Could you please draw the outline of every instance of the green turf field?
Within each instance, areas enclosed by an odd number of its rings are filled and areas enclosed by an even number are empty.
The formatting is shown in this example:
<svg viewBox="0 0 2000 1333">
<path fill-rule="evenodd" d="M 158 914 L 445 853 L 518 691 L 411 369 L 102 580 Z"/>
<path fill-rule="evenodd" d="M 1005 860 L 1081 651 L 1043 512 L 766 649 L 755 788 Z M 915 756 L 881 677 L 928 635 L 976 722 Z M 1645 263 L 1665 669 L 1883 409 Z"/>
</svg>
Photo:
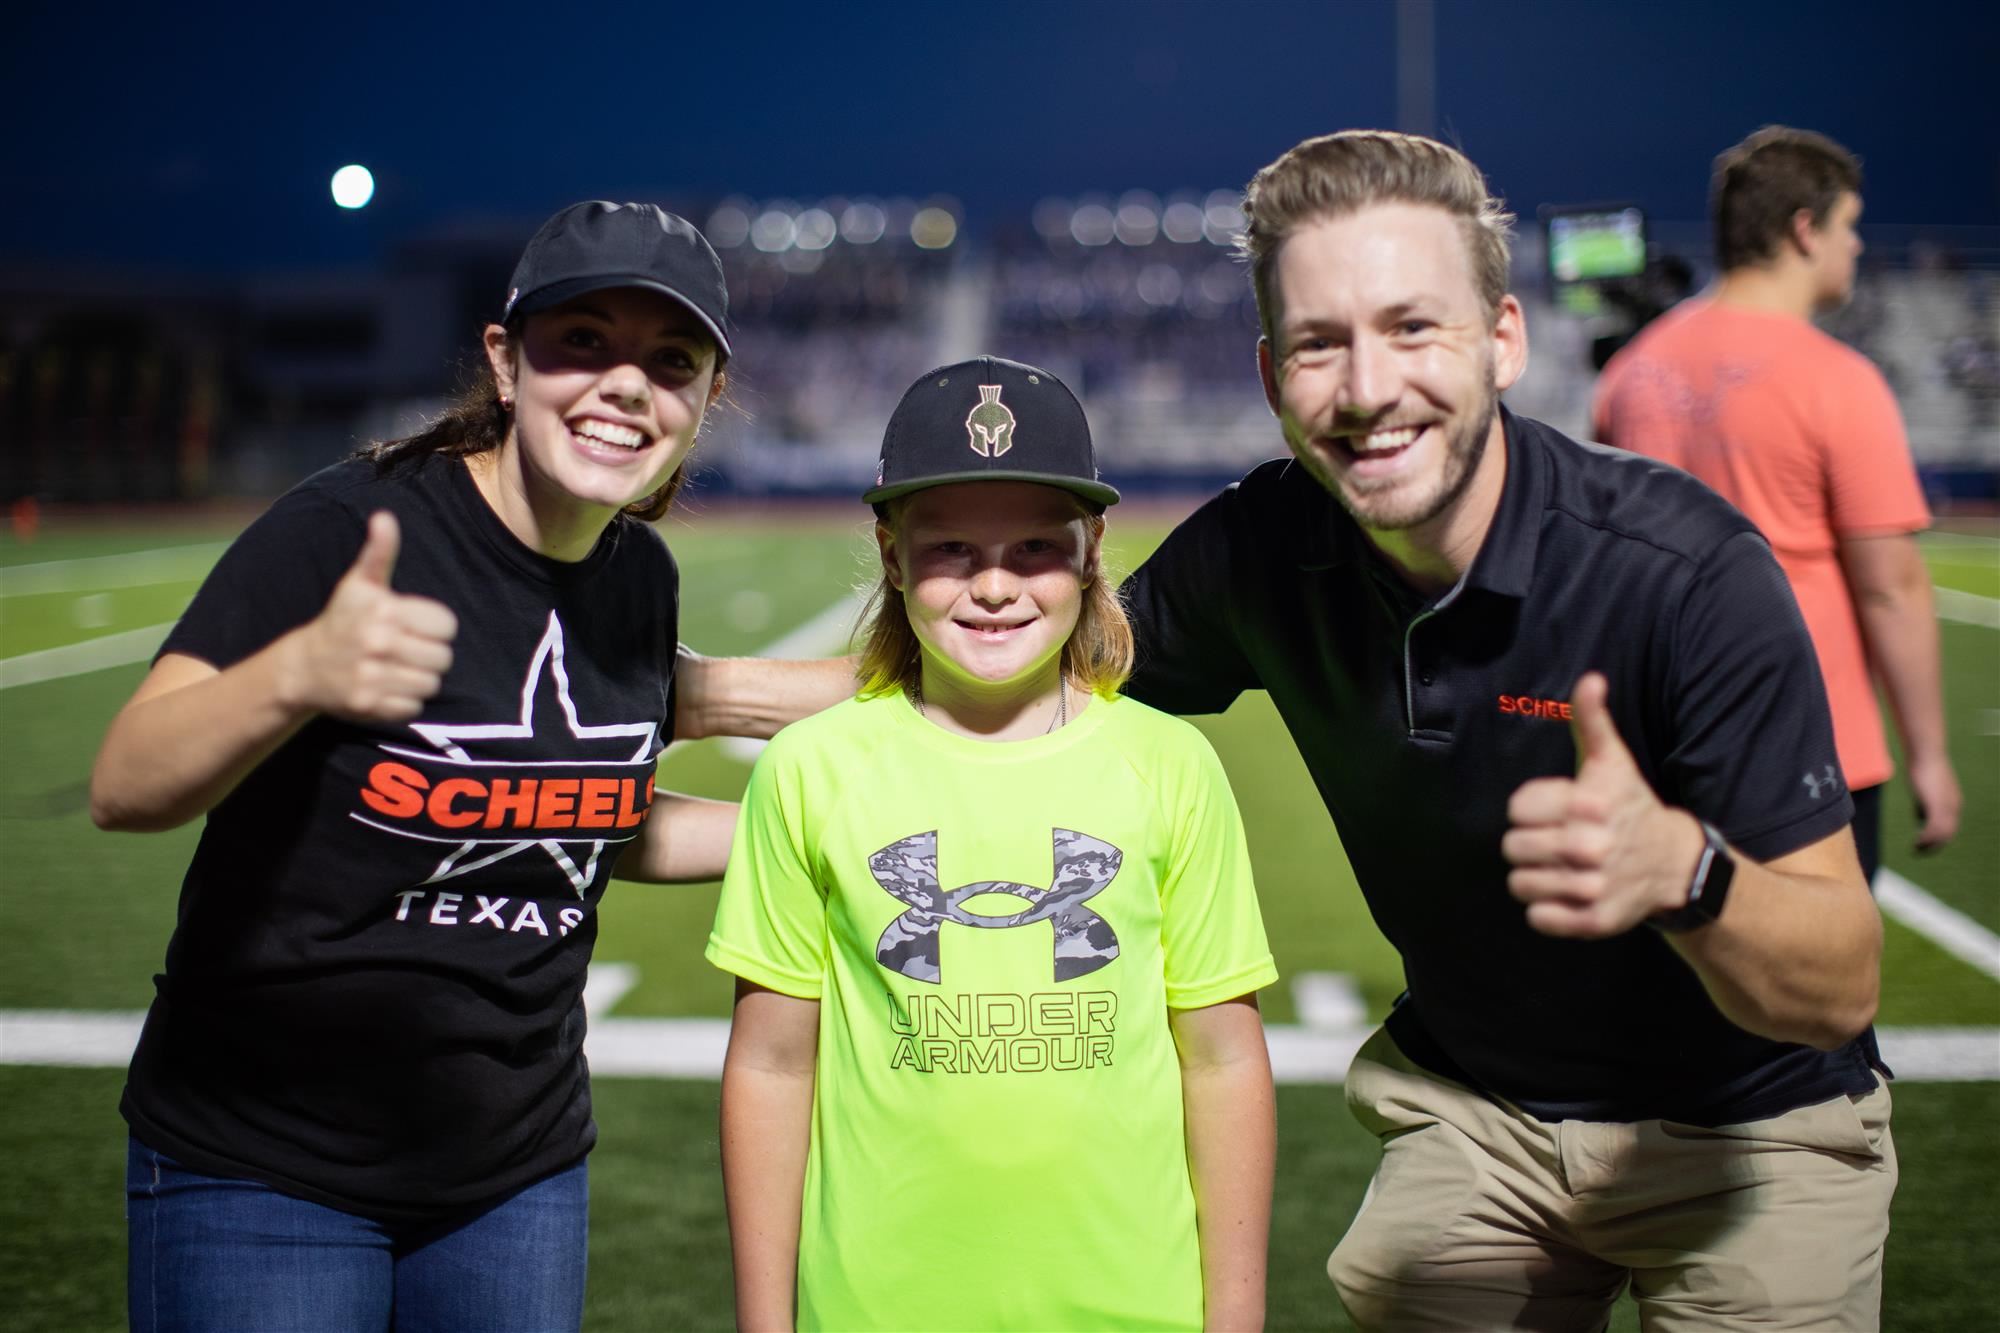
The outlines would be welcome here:
<svg viewBox="0 0 2000 1333">
<path fill-rule="evenodd" d="M 144 836 L 98 834 L 85 815 L 88 770 L 97 735 L 144 670 L 131 663 L 0 689 L 0 728 L 9 762 L 0 766 L 0 852 L 4 852 L 6 929 L 0 948 L 0 1009 L 138 1010 L 144 1006 L 173 921 L 175 890 L 196 831 Z M 726 1328 L 730 1318 L 711 1083 L 601 1077 L 597 1087 L 602 1139 L 593 1175 L 592 1272 L 588 1324 L 594 1329 Z M 0 1104 L 10 1130 L 0 1142 L 0 1323 L 18 1328 L 111 1328 L 122 1322 L 121 1132 L 117 1071 L 0 1065 Z M 1999 1263 L 2000 1083 L 1899 1084 L 1896 1132 L 1904 1168 L 1890 1255 L 1887 1327 L 1929 1330 L 1990 1327 L 1983 1277 Z M 1380 1016 L 1401 985 L 1397 965 L 1368 920 L 1326 817 L 1276 716 L 1260 694 L 1203 723 L 1229 768 L 1248 825 L 1268 926 L 1283 972 L 1334 971 L 1354 977 L 1371 1016 Z M 230 527 L 51 524 L 30 547 L 0 537 L 0 659 L 11 661 L 172 620 Z M 673 520 L 667 532 L 682 565 L 685 639 L 707 652 L 752 652 L 817 615 L 862 578 L 863 525 L 821 513 L 738 515 L 720 511 Z M 2000 929 L 2000 630 L 1949 621 L 1943 629 L 1953 746 L 1968 799 L 1961 840 L 1935 859 L 1910 855 L 1907 797 L 1892 790 L 1885 831 L 1888 865 L 1989 929 Z M 1373 1170 L 1373 1147 L 1346 1118 L 1335 1087 L 1281 1089 L 1282 1145 L 1271 1286 L 1273 1328 L 1343 1327 L 1321 1266 Z M 730 983 L 701 961 L 714 889 L 621 886 L 606 899 L 598 961 L 633 964 L 638 982 L 616 1007 L 618 1017 L 725 1015 Z M 1889 923 L 1882 1022 L 1886 1026 L 2000 1026 L 2000 985 L 1894 920 Z M 1938 584 L 1990 599 L 2000 595 L 2000 543 L 1955 538 L 1928 547 Z M 669 754 L 662 784 L 724 796 L 739 790 L 746 769 L 707 741 Z M 1130 565 L 1164 533 L 1166 521 L 1137 513 L 1114 522 L 1115 560 Z M 1292 996 L 1282 984 L 1266 996 L 1270 1022 L 1294 1022 Z"/>
</svg>

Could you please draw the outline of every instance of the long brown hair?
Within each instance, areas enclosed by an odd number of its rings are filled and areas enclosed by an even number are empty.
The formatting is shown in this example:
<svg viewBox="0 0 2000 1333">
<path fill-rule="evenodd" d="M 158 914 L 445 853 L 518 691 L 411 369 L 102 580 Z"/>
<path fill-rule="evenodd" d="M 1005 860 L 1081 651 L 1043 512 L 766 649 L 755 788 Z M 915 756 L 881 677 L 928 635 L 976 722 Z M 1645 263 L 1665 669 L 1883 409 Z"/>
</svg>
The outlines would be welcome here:
<svg viewBox="0 0 2000 1333">
<path fill-rule="evenodd" d="M 1099 565 L 1085 586 L 1078 621 L 1063 646 L 1060 663 L 1063 680 L 1103 697 L 1114 695 L 1133 670 L 1135 654 L 1133 631 L 1114 584 L 1101 564 L 1101 543 L 1106 524 L 1102 507 L 1074 497 L 1093 544 L 1100 549 Z M 870 592 L 856 637 L 861 643 L 858 674 L 863 698 L 914 688 L 921 681 L 921 644 L 910 624 L 903 593 L 892 584 L 885 569 Z M 901 498 L 874 506 L 878 521 L 895 529 L 905 504 Z"/>
<path fill-rule="evenodd" d="M 416 435 L 370 443 L 357 450 L 357 456 L 373 461 L 382 472 L 433 454 L 462 458 L 495 450 L 504 442 L 512 419 L 510 409 L 503 407 L 491 366 L 482 353 L 469 376 L 467 385 L 453 398 L 443 414 Z M 657 490 L 623 507 L 622 512 L 649 524 L 665 516 L 685 483 L 691 452 Z M 718 365 L 715 371 L 716 384 L 705 412 L 712 411 L 726 401 L 727 372 Z M 518 347 L 518 328 L 507 328 L 508 355 L 513 357 Z"/>
</svg>

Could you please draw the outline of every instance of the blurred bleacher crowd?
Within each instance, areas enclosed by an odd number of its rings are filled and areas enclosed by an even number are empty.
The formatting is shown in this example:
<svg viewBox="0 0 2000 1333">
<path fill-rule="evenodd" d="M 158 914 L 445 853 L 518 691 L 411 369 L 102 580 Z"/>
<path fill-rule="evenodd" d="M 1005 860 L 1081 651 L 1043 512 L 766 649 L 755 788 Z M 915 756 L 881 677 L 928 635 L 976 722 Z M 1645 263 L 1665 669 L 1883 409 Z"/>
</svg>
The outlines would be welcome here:
<svg viewBox="0 0 2000 1333">
<path fill-rule="evenodd" d="M 708 233 L 728 271 L 736 349 L 729 406 L 713 415 L 700 458 L 709 495 L 854 494 L 871 477 L 881 426 L 902 388 L 928 367 L 984 350 L 1043 365 L 1065 378 L 1085 400 L 1108 478 L 1135 492 L 1210 487 L 1283 449 L 1256 382 L 1254 300 L 1230 242 L 1242 223 L 1234 192 L 1134 192 L 1044 200 L 1022 218 L 990 220 L 976 236 L 952 199 L 721 200 L 679 207 Z M 273 494 L 366 440 L 409 433 L 443 405 L 469 361 L 534 218 L 463 224 L 402 243 L 375 269 L 220 278 L 0 266 L 0 499 L 122 503 Z M 1825 324 L 1880 364 L 1905 409 L 1913 449 L 1937 500 L 1993 504 L 2000 467 L 2000 231 L 1901 229 L 1884 243 L 1872 228 L 1854 301 Z M 1573 434 L 1586 435 L 1594 363 L 1664 300 L 1651 292 L 1610 290 L 1588 315 L 1551 299 L 1540 231 L 1527 221 L 1517 242 L 1514 286 L 1527 305 L 1534 358 L 1508 402 Z M 1656 230 L 1675 295 L 1707 280 L 1704 229 L 1689 225 Z"/>
</svg>

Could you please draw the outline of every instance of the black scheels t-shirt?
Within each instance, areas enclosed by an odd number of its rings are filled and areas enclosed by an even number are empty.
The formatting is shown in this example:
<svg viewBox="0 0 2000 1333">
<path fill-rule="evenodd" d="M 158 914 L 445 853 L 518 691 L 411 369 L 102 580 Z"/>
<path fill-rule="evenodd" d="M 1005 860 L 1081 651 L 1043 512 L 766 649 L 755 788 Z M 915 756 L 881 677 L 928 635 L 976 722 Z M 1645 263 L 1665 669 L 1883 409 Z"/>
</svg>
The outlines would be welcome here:
<svg viewBox="0 0 2000 1333">
<path fill-rule="evenodd" d="M 668 549 L 647 526 L 620 516 L 585 560 L 565 564 L 536 555 L 507 532 L 460 461 L 433 456 L 386 473 L 354 460 L 318 473 L 281 499 L 228 550 L 162 649 L 228 667 L 317 615 L 359 551 L 371 511 L 392 510 L 402 531 L 393 589 L 441 600 L 459 617 L 452 668 L 418 720 L 365 727 L 319 717 L 256 768 L 211 812 L 183 885 L 177 925 L 120 1108 L 139 1140 L 201 1172 L 261 1180 L 291 1194 L 390 1222 L 425 1222 L 472 1210 L 579 1160 L 593 1146 L 581 996 L 602 894 L 616 859 L 649 809 L 656 758 L 670 732 L 678 575 Z"/>
<path fill-rule="evenodd" d="M 1508 469 L 1499 509 L 1471 569 L 1452 592 L 1428 602 L 1403 585 L 1336 501 L 1293 461 L 1264 464 L 1187 519 L 1127 583 L 1141 662 L 1126 691 L 1149 704 L 1180 713 L 1219 712 L 1244 689 L 1268 690 L 1330 810 L 1374 918 L 1402 956 L 1409 990 L 1387 1027 L 1416 1062 L 1514 1103 L 1541 1119 L 1744 1121 L 1874 1086 L 1872 1032 L 1832 1052 L 1765 1040 L 1729 1023 L 1667 940 L 1646 926 L 1603 941 L 1560 940 L 1535 932 L 1506 886 L 1506 803 L 1522 782 L 1577 770 L 1567 706 L 1575 682 L 1587 669 L 1605 672 L 1618 730 L 1657 794 L 1711 822 L 1745 855 L 1767 861 L 1836 833 L 1851 819 L 1816 659 L 1781 569 L 1750 522 L 1686 473 L 1626 453 L 1577 443 L 1538 423 L 1503 412 Z"/>
</svg>

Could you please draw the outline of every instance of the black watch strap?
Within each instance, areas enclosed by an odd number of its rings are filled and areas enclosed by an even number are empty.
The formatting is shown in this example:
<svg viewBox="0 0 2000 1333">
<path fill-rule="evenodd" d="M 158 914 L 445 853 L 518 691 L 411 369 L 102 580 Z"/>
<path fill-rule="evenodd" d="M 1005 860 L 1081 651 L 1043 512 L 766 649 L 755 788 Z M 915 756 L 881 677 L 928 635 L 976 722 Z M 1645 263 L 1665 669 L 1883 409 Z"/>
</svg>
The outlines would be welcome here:
<svg viewBox="0 0 2000 1333">
<path fill-rule="evenodd" d="M 1685 904 L 1654 915 L 1647 922 L 1656 928 L 1671 933 L 1681 933 L 1705 926 L 1718 919 L 1724 908 L 1735 872 L 1735 862 L 1721 834 L 1711 824 L 1701 821 L 1704 845 L 1694 871 Z"/>
</svg>

